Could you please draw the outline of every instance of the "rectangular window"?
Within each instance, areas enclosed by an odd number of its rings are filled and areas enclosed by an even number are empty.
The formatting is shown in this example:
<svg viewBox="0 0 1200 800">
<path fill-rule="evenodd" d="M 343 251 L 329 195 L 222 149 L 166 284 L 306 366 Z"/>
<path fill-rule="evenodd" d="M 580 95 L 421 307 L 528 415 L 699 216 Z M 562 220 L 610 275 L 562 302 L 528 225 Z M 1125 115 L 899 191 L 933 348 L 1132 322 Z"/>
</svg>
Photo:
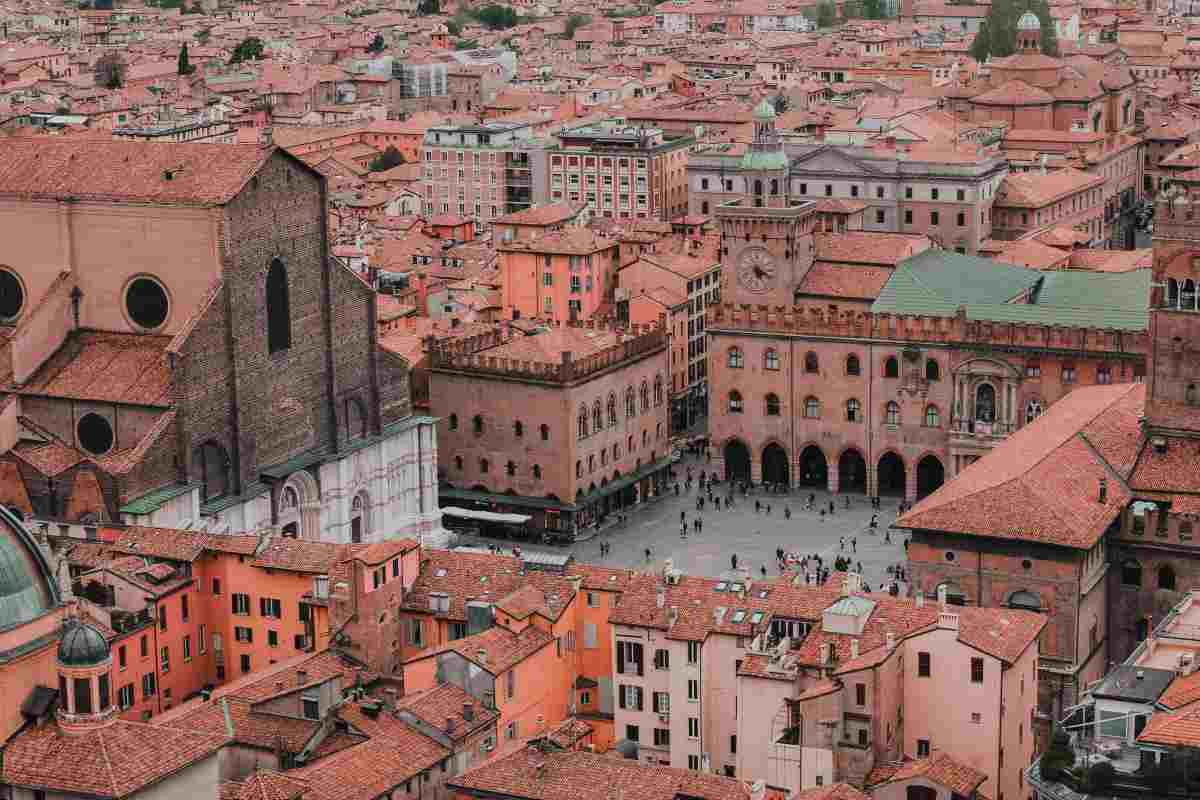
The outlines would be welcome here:
<svg viewBox="0 0 1200 800">
<path fill-rule="evenodd" d="M 912 187 L 905 187 L 905 199 L 912 199 L 913 195 L 913 191 Z"/>
<path fill-rule="evenodd" d="M 832 196 L 833 192 L 832 189 L 833 189 L 832 185 L 827 184 L 825 187 L 825 196 Z"/>
<path fill-rule="evenodd" d="M 962 189 L 957 189 L 957 200 L 960 202 L 965 201 L 965 191 Z"/>
<path fill-rule="evenodd" d="M 599 606 L 597 594 L 593 592 L 586 592 L 586 598 L 587 606 L 594 608 Z"/>
<path fill-rule="evenodd" d="M 912 211 L 910 210 L 905 210 L 904 215 L 904 220 L 905 224 L 911 224 L 913 220 Z"/>
<path fill-rule="evenodd" d="M 232 593 L 232 613 L 242 615 L 250 615 L 250 599 L 248 594 L 238 593 Z"/>
<path fill-rule="evenodd" d="M 205 624 L 200 624 L 198 636 L 198 646 L 199 654 L 204 655 L 207 650 L 207 632 Z"/>
<path fill-rule="evenodd" d="M 626 725 L 626 739 L 633 742 L 638 742 L 640 737 L 639 727 L 635 725 Z"/>
<path fill-rule="evenodd" d="M 881 186 L 876 188 L 876 196 L 879 200 L 884 198 L 884 188 Z"/>
<path fill-rule="evenodd" d="M 244 643 L 252 643 L 253 638 L 252 629 L 248 627 L 235 626 L 234 630 L 235 634 L 235 640 Z"/>
<path fill-rule="evenodd" d="M 119 708 L 123 710 L 132 707 L 134 700 L 134 685 L 130 683 L 121 687 L 118 691 L 117 699 Z"/>
<path fill-rule="evenodd" d="M 940 224 L 940 217 L 939 212 L 933 210 L 930 214 L 930 224 L 935 226 Z"/>
<path fill-rule="evenodd" d="M 127 653 L 125 645 L 121 645 L 118 650 L 118 657 L 119 669 L 123 671 L 127 668 Z"/>
<path fill-rule="evenodd" d="M 700 642 L 690 641 L 687 644 L 687 663 L 691 665 L 698 664 L 700 655 Z"/>
<path fill-rule="evenodd" d="M 859 197 L 859 187 L 856 185 L 851 185 L 851 197 Z"/>
<path fill-rule="evenodd" d="M 654 745 L 657 747 L 670 747 L 670 729 L 656 728 L 654 730 Z"/>
<path fill-rule="evenodd" d="M 596 649 L 598 646 L 598 628 L 596 623 L 592 623 L 584 622 L 584 641 L 583 645 L 585 649 Z"/>
<path fill-rule="evenodd" d="M 170 666 L 169 651 L 169 647 L 163 646 L 160 651 L 161 659 L 161 671 L 165 673 L 169 672 Z"/>
<path fill-rule="evenodd" d="M 737 735 L 730 735 L 730 754 L 737 754 Z"/>
<path fill-rule="evenodd" d="M 965 215 L 962 211 L 957 214 L 957 226 L 961 227 L 965 226 Z"/>
<path fill-rule="evenodd" d="M 142 659 L 148 657 L 148 636 L 142 636 L 140 640 L 140 655 Z"/>
<path fill-rule="evenodd" d="M 156 679 L 154 673 L 147 673 L 142 676 L 142 690 L 144 699 L 152 697 L 156 694 Z"/>
<path fill-rule="evenodd" d="M 617 674 L 633 674 L 644 675 L 643 656 L 643 648 L 642 643 L 617 641 Z"/>
<path fill-rule="evenodd" d="M 699 681 L 696 679 L 688 679 L 688 699 L 694 701 L 699 699 Z"/>
<path fill-rule="evenodd" d="M 971 683 L 984 683 L 984 662 L 982 658 L 978 657 L 973 657 L 971 660 Z"/>
<path fill-rule="evenodd" d="M 267 642 L 269 647 L 278 647 L 278 632 L 274 630 L 268 630 L 267 635 Z"/>
<path fill-rule="evenodd" d="M 926 739 L 917 739 L 917 758 L 928 757 L 930 754 L 930 741 Z"/>
<path fill-rule="evenodd" d="M 168 627 L 167 618 L 167 610 L 165 604 L 157 607 L 158 619 L 161 632 L 162 631 L 166 631 Z"/>
<path fill-rule="evenodd" d="M 316 720 L 320 720 L 320 711 L 319 694 L 311 690 L 303 693 L 302 698 L 302 713 L 305 719 Z"/>
<path fill-rule="evenodd" d="M 251 670 L 251 658 L 249 654 L 242 654 L 240 657 L 240 668 L 242 673 L 247 675 Z"/>
<path fill-rule="evenodd" d="M 931 673 L 931 654 L 928 652 L 918 652 L 918 677 L 930 677 Z"/>
<path fill-rule="evenodd" d="M 669 652 L 665 649 L 657 649 L 655 652 L 654 663 L 655 669 L 661 670 L 665 670 L 669 669 Z"/>
<path fill-rule="evenodd" d="M 515 695 L 516 686 L 515 677 L 515 668 L 510 668 L 506 673 L 505 679 L 506 691 L 506 699 L 512 699 Z"/>
<path fill-rule="evenodd" d="M 181 620 L 186 623 L 189 619 L 189 598 L 186 594 L 181 596 L 180 600 L 181 604 Z"/>
<path fill-rule="evenodd" d="M 423 630 L 422 621 L 419 619 L 412 619 L 411 636 L 411 644 L 417 646 L 421 646 L 423 642 Z"/>
<path fill-rule="evenodd" d="M 866 705 L 866 685 L 862 683 L 857 683 L 855 689 L 856 705 L 861 707 Z"/>
<path fill-rule="evenodd" d="M 191 648 L 191 639 L 190 635 L 185 635 L 182 640 L 182 656 L 184 661 L 190 661 L 192 657 Z"/>
<path fill-rule="evenodd" d="M 688 755 L 688 770 L 698 771 L 700 768 L 700 757 L 697 755 Z"/>
<path fill-rule="evenodd" d="M 931 199 L 935 200 L 939 199 L 939 190 L 936 188 L 931 188 Z"/>
<path fill-rule="evenodd" d="M 670 697 L 669 693 L 663 692 L 654 692 L 652 697 L 655 713 L 664 714 L 669 714 L 670 710 Z"/>
<path fill-rule="evenodd" d="M 700 730 L 699 719 L 696 717 L 688 717 L 688 737 L 694 739 L 698 739 L 700 735 Z"/>
<path fill-rule="evenodd" d="M 280 599 L 262 597 L 260 600 L 260 615 L 264 617 L 277 619 L 281 618 L 281 603 Z"/>
<path fill-rule="evenodd" d="M 882 210 L 876 210 L 875 215 L 875 219 L 877 224 L 885 224 L 885 212 Z"/>
<path fill-rule="evenodd" d="M 214 577 L 212 580 L 212 594 L 218 597 L 221 593 L 221 583 L 219 578 Z"/>
</svg>

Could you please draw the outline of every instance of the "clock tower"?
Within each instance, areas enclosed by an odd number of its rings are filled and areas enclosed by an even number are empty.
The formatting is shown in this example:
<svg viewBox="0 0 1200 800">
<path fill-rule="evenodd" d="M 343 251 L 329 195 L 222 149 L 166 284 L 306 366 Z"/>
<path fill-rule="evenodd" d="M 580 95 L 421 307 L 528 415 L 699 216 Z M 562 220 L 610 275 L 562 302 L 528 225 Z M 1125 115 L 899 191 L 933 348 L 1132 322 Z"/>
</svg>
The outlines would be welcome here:
<svg viewBox="0 0 1200 800">
<path fill-rule="evenodd" d="M 795 290 L 811 267 L 814 253 L 813 236 L 815 221 L 813 202 L 794 202 L 788 192 L 789 163 L 775 125 L 776 114 L 770 103 L 765 100 L 754 109 L 754 139 L 738 166 L 739 180 L 744 181 L 745 192 L 740 199 L 716 206 L 715 215 L 721 227 L 722 295 L 733 303 L 792 307 Z"/>
</svg>

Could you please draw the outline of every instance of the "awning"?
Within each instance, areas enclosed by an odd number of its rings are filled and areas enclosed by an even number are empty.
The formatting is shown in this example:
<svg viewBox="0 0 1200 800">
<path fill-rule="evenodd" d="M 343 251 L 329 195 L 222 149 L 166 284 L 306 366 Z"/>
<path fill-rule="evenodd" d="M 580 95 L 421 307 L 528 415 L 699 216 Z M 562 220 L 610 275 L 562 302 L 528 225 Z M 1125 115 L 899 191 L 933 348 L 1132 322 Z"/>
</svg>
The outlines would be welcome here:
<svg viewBox="0 0 1200 800">
<path fill-rule="evenodd" d="M 525 524 L 532 518 L 527 515 L 499 513 L 479 510 L 466 509 L 452 506 L 448 506 L 440 509 L 443 515 L 489 522 L 512 524 Z"/>
<path fill-rule="evenodd" d="M 669 467 L 672 462 L 669 456 L 641 467 L 629 475 L 616 479 L 579 499 L 584 503 L 599 499 L 626 488 L 662 469 Z"/>
<path fill-rule="evenodd" d="M 439 488 L 438 494 L 441 499 L 512 506 L 538 509 L 572 511 L 576 510 L 574 504 L 561 502 L 553 499 L 515 495 L 501 494 L 453 488 L 444 486 Z"/>
</svg>

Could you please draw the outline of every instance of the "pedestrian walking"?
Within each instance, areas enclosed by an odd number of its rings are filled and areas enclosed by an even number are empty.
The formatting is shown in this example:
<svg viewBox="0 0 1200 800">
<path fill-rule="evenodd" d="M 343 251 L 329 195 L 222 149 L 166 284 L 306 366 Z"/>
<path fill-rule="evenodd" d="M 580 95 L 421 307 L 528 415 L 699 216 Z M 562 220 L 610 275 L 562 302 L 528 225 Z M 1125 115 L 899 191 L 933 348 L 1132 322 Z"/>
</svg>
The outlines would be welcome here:
<svg viewBox="0 0 1200 800">
<path fill-rule="evenodd" d="M 873 513 L 871 520 L 869 524 L 869 528 L 873 531 L 877 528 L 878 522 L 878 515 Z"/>
<path fill-rule="evenodd" d="M 764 563 L 761 567 L 761 573 L 764 578 L 767 576 L 767 569 L 765 564 Z"/>
<path fill-rule="evenodd" d="M 856 553 L 857 552 L 856 541 L 856 537 L 851 537 L 852 552 Z"/>
<path fill-rule="evenodd" d="M 857 572 L 861 575 L 863 571 L 863 567 L 861 561 L 858 561 L 856 565 Z"/>
<path fill-rule="evenodd" d="M 784 512 L 785 520 L 790 520 L 791 516 L 790 508 L 786 506 L 785 507 Z"/>
<path fill-rule="evenodd" d="M 843 551 L 844 549 L 844 537 L 839 537 L 839 552 Z"/>
<path fill-rule="evenodd" d="M 829 502 L 829 514 L 832 516 L 835 512 L 835 504 L 832 498 Z"/>
<path fill-rule="evenodd" d="M 686 512 L 681 510 L 680 515 L 680 520 L 683 524 L 686 520 Z"/>
<path fill-rule="evenodd" d="M 733 554 L 731 557 L 731 567 L 734 571 L 737 569 L 738 561 L 737 555 Z"/>
<path fill-rule="evenodd" d="M 645 558 L 647 562 L 649 562 L 651 557 L 651 552 L 650 548 L 647 547 L 645 550 Z"/>
<path fill-rule="evenodd" d="M 761 505 L 760 501 L 756 500 L 755 503 L 755 512 L 756 514 L 760 513 L 761 509 Z"/>
</svg>

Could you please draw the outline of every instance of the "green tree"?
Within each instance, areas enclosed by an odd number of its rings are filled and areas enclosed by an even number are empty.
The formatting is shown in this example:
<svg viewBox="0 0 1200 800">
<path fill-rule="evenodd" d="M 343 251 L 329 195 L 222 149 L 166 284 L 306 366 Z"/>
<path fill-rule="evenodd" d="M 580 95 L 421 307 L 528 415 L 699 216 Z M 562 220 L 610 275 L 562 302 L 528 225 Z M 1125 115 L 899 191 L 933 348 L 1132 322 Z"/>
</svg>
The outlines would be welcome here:
<svg viewBox="0 0 1200 800">
<path fill-rule="evenodd" d="M 195 69 L 189 62 L 188 46 L 186 42 L 182 45 L 178 56 L 177 69 L 177 74 L 183 76 L 189 75 L 193 73 Z"/>
<path fill-rule="evenodd" d="M 448 33 L 453 37 L 457 37 L 461 34 L 463 23 L 455 18 L 450 18 L 446 23 Z"/>
<path fill-rule="evenodd" d="M 861 0 L 860 6 L 863 18 L 872 20 L 881 19 L 884 15 L 884 9 L 881 0 Z"/>
<path fill-rule="evenodd" d="M 836 18 L 836 10 L 833 4 L 830 0 L 822 0 L 817 7 L 817 23 L 818 27 L 823 28 L 831 27 L 834 23 Z"/>
<path fill-rule="evenodd" d="M 250 60 L 261 60 L 263 53 L 263 42 L 258 37 L 248 37 L 240 42 L 235 48 L 228 63 L 235 64 Z"/>
<path fill-rule="evenodd" d="M 381 34 L 377 33 L 367 48 L 367 52 L 372 53 L 377 53 L 382 52 L 385 48 L 385 42 Z"/>
<path fill-rule="evenodd" d="M 127 70 L 127 66 L 124 60 L 118 53 L 110 52 L 101 56 L 97 61 L 94 68 L 94 78 L 96 84 L 109 89 L 117 89 L 123 86 Z"/>
<path fill-rule="evenodd" d="M 193 34 L 195 39 L 200 43 L 203 44 L 207 42 L 211 35 L 210 29 L 202 29 Z"/>
<path fill-rule="evenodd" d="M 1050 744 L 1042 757 L 1041 766 L 1041 773 L 1047 780 L 1056 781 L 1065 776 L 1075 762 L 1075 753 L 1071 747 L 1069 735 L 1060 727 L 1056 726 L 1051 734 Z"/>
<path fill-rule="evenodd" d="M 436 15 L 440 13 L 440 5 L 439 0 L 421 0 L 417 7 L 417 13 L 421 15 Z"/>
<path fill-rule="evenodd" d="M 564 32 L 567 39 L 573 39 L 576 30 L 581 27 L 588 25 L 592 20 L 591 16 L 583 14 L 573 14 L 568 19 L 564 27 Z"/>
<path fill-rule="evenodd" d="M 405 163 L 403 156 L 395 146 L 389 145 L 382 153 L 371 161 L 369 165 L 369 169 L 374 172 L 382 172 Z"/>
<path fill-rule="evenodd" d="M 454 42 L 456 50 L 470 50 L 478 47 L 478 40 L 473 39 L 469 40 L 465 39 L 459 39 Z"/>
<path fill-rule="evenodd" d="M 517 24 L 517 14 L 511 7 L 493 3 L 476 10 L 473 15 L 480 23 L 490 30 L 501 30 L 513 27 Z"/>
<path fill-rule="evenodd" d="M 1038 17 L 1041 28 L 1041 53 L 1051 56 L 1058 56 L 1058 42 L 1053 20 L 1050 16 L 1046 0 L 998 0 L 992 4 L 970 49 L 972 56 L 981 61 L 989 57 L 1005 57 L 1016 52 L 1017 22 L 1026 11 L 1031 11 Z"/>
</svg>

